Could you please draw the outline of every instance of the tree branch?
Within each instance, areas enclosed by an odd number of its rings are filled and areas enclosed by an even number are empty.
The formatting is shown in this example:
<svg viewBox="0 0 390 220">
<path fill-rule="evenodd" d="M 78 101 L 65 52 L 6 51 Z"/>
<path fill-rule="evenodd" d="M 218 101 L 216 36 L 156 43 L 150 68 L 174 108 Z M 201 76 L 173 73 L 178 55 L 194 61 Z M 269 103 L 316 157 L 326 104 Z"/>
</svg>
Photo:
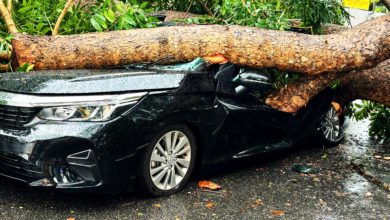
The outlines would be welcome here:
<svg viewBox="0 0 390 220">
<path fill-rule="evenodd" d="M 2 15 L 7 27 L 9 32 L 12 34 L 18 33 L 18 31 L 10 13 L 6 6 L 5 6 L 3 1 L 1 0 L 0 3 L 0 11 L 1 15 Z"/>
<path fill-rule="evenodd" d="M 390 12 L 390 0 L 381 0 L 381 1 Z"/>
<path fill-rule="evenodd" d="M 73 4 L 74 0 L 68 0 L 66 4 L 59 17 L 58 18 L 53 31 L 52 34 L 53 36 L 58 35 L 59 29 L 62 21 L 67 12 L 71 6 Z"/>
<path fill-rule="evenodd" d="M 203 8 L 209 16 L 214 16 L 214 15 L 207 5 L 206 4 L 206 3 L 201 0 L 197 0 L 197 1 Z"/>
<path fill-rule="evenodd" d="M 304 75 L 300 77 L 298 81 L 290 84 L 283 88 L 271 92 L 266 99 L 266 104 L 278 110 L 290 113 L 294 113 L 306 105 L 313 97 L 326 88 L 330 86 L 333 81 L 338 80 L 340 81 L 339 90 L 340 90 L 338 99 L 342 99 L 343 103 L 352 101 L 358 99 L 368 100 L 380 103 L 385 105 L 390 106 L 390 78 L 390 60 L 386 60 L 374 68 L 360 71 L 353 71 L 348 73 L 330 74 L 324 74 L 316 76 L 310 76 Z"/>
<path fill-rule="evenodd" d="M 12 0 L 8 0 L 7 7 L 8 10 L 11 15 L 12 13 Z"/>
</svg>

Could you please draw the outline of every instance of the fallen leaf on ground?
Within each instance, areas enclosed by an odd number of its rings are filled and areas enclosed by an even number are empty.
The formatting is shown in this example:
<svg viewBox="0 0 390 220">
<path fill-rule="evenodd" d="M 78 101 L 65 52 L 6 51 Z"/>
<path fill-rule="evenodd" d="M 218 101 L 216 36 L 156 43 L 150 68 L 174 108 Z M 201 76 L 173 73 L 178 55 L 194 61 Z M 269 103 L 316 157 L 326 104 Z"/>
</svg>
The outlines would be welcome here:
<svg viewBox="0 0 390 220">
<path fill-rule="evenodd" d="M 314 180 L 312 181 L 316 182 L 320 182 L 320 179 L 316 177 L 312 179 Z"/>
<path fill-rule="evenodd" d="M 321 199 L 319 199 L 319 202 L 321 206 L 325 206 L 326 204 L 326 202 Z"/>
<path fill-rule="evenodd" d="M 161 208 L 163 206 L 160 204 L 154 204 L 152 205 L 156 208 Z"/>
<path fill-rule="evenodd" d="M 219 190 L 223 188 L 219 185 L 213 182 L 209 181 L 198 181 L 200 182 L 198 184 L 200 188 L 204 188 L 214 190 Z"/>
<path fill-rule="evenodd" d="M 374 195 L 370 192 L 368 192 L 364 195 L 367 197 L 372 197 Z"/>
<path fill-rule="evenodd" d="M 278 210 L 272 210 L 272 212 L 271 212 L 273 216 L 281 216 L 285 215 L 284 211 Z"/>
<path fill-rule="evenodd" d="M 335 193 L 337 197 L 343 197 L 347 194 L 346 193 L 338 192 L 339 191 L 334 191 L 334 193 Z"/>
<path fill-rule="evenodd" d="M 253 205 L 253 207 L 258 206 L 259 206 L 263 205 L 263 201 L 261 199 L 257 199 Z"/>
<path fill-rule="evenodd" d="M 390 157 L 384 157 L 384 160 L 390 160 Z"/>
<path fill-rule="evenodd" d="M 213 202 L 207 202 L 205 205 L 206 208 L 214 208 L 215 207 L 215 203 Z"/>
<path fill-rule="evenodd" d="M 76 218 L 74 217 L 68 217 L 67 220 L 76 220 Z"/>
<path fill-rule="evenodd" d="M 375 155 L 374 158 L 376 159 L 380 159 L 382 157 L 379 155 Z"/>
</svg>

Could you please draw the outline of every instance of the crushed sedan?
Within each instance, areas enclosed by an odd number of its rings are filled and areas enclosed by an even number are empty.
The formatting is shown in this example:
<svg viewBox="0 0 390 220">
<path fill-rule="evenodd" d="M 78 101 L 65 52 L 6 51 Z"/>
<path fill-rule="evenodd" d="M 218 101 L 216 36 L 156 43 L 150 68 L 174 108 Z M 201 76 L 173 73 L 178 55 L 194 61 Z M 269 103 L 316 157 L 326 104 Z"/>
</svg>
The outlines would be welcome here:
<svg viewBox="0 0 390 220">
<path fill-rule="evenodd" d="M 273 87 L 273 77 L 260 70 L 243 67 L 228 63 L 215 65 L 210 65 L 203 59 L 199 58 L 190 63 L 175 65 L 135 65 L 117 69 L 97 70 L 51 71 L 1 74 L 0 82 L 0 175 L 22 181 L 33 187 L 49 187 L 68 192 L 127 192 L 136 190 L 152 196 L 161 196 L 173 194 L 181 190 L 189 179 L 195 166 L 207 167 L 230 160 L 242 158 L 290 147 L 317 132 L 327 143 L 337 143 L 342 139 L 341 121 L 332 103 L 334 91 L 328 88 L 312 99 L 310 103 L 296 114 L 283 113 L 268 106 L 262 101 L 266 93 Z"/>
</svg>

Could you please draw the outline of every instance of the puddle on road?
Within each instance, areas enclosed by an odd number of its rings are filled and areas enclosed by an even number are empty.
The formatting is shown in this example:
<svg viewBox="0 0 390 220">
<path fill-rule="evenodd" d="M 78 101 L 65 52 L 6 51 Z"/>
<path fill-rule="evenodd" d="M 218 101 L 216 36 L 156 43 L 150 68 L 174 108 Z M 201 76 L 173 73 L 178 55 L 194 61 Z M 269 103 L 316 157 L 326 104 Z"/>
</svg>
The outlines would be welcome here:
<svg viewBox="0 0 390 220">
<path fill-rule="evenodd" d="M 340 153 L 344 155 L 348 163 L 352 161 L 356 164 L 362 165 L 368 173 L 386 183 L 390 184 L 390 161 L 386 161 L 382 158 L 390 155 L 390 143 L 375 139 L 369 136 L 368 131 L 370 121 L 366 120 L 358 122 L 350 120 L 347 120 L 346 124 L 347 124 L 345 131 L 346 136 L 343 142 L 340 146 Z M 371 190 L 372 184 L 363 177 L 357 173 L 353 173 L 344 181 L 344 186 L 347 191 L 354 194 L 363 195 Z M 375 156 L 381 156 L 381 159 L 376 159 Z"/>
<path fill-rule="evenodd" d="M 370 183 L 363 177 L 356 173 L 353 173 L 345 180 L 344 185 L 346 192 L 347 192 L 359 195 L 359 196 L 363 196 L 372 189 L 372 187 Z"/>
</svg>

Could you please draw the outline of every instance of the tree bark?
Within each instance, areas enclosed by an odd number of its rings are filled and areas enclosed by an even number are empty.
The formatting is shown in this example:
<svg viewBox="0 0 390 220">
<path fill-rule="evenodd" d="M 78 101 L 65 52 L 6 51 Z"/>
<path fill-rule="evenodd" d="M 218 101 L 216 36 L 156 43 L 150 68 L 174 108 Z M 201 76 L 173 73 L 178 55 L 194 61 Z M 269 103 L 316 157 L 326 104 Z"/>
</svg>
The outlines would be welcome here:
<svg viewBox="0 0 390 220">
<path fill-rule="evenodd" d="M 386 60 L 374 68 L 361 71 L 356 71 L 343 75 L 340 79 L 340 96 L 346 98 L 346 102 L 351 101 L 358 99 L 368 100 L 390 106 L 390 60 Z"/>
<path fill-rule="evenodd" d="M 330 86 L 333 81 L 339 80 L 339 102 L 346 103 L 358 99 L 368 100 L 380 103 L 385 105 L 390 106 L 390 60 L 386 60 L 375 67 L 367 70 L 354 71 L 347 73 L 335 73 L 324 74 L 317 76 L 301 76 L 299 80 L 286 86 L 286 87 L 271 92 L 266 99 L 266 103 L 272 107 L 281 111 L 292 113 L 296 112 L 307 104 L 313 97 L 326 88 Z"/>
<path fill-rule="evenodd" d="M 210 25 L 198 26 L 166 27 L 151 29 L 139 29 L 135 30 L 52 37 L 44 36 L 30 36 L 23 34 L 16 34 L 12 42 L 14 50 L 15 65 L 27 63 L 34 64 L 36 69 L 66 69 L 99 68 L 135 63 L 156 61 L 169 57 L 171 63 L 190 61 L 198 57 L 216 54 L 222 54 L 232 62 L 236 64 L 260 68 L 277 68 L 281 70 L 311 74 L 318 74 L 326 72 L 333 72 L 348 71 L 373 67 L 380 62 L 390 58 L 390 14 L 365 23 L 353 29 L 347 30 L 337 34 L 322 36 L 314 36 L 289 32 L 284 32 L 247 27 Z"/>
<path fill-rule="evenodd" d="M 12 0 L 8 0 L 7 3 L 7 9 L 10 14 L 12 13 Z"/>
</svg>

